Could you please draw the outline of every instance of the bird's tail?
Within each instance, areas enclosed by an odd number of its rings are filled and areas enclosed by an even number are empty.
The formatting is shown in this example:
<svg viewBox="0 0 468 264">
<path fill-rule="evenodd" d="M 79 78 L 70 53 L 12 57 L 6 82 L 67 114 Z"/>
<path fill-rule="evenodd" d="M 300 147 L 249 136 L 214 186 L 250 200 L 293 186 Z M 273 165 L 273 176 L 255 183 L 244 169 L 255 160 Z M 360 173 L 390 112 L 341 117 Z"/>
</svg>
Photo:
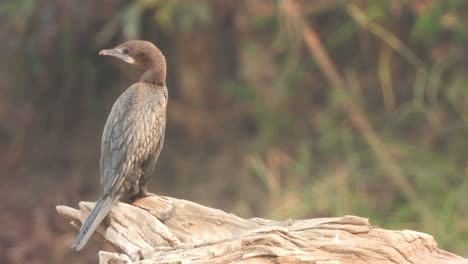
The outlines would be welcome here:
<svg viewBox="0 0 468 264">
<path fill-rule="evenodd" d="M 114 204 L 118 199 L 118 197 L 106 196 L 98 201 L 84 222 L 81 227 L 78 235 L 71 247 L 76 249 L 77 251 L 81 250 L 91 236 L 102 221 L 109 212 Z"/>
</svg>

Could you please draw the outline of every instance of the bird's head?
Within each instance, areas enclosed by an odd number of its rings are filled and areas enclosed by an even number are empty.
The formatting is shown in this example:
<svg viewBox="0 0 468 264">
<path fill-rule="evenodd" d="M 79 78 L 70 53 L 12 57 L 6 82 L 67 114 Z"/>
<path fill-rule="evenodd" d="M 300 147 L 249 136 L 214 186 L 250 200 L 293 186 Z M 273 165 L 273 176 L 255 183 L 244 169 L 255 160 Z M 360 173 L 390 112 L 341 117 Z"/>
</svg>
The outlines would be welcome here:
<svg viewBox="0 0 468 264">
<path fill-rule="evenodd" d="M 160 50 L 153 44 L 151 42 L 139 40 L 133 40 L 124 43 L 112 49 L 105 49 L 100 51 L 98 55 L 104 55 L 113 56 L 118 58 L 134 66 L 146 69 L 156 67 L 166 67 L 166 62 L 164 56 Z"/>
</svg>

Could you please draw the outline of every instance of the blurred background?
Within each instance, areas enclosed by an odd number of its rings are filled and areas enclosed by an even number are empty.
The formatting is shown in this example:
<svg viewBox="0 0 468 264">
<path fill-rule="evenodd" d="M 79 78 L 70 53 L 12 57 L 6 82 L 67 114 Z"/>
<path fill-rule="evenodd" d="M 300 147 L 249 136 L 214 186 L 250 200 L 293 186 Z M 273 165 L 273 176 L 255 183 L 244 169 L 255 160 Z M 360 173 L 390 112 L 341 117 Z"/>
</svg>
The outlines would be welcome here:
<svg viewBox="0 0 468 264">
<path fill-rule="evenodd" d="M 0 180 L 0 263 L 96 263 L 100 244 L 92 241 L 78 254 L 69 248 L 77 232 L 54 211 L 57 204 L 77 207 L 79 200 L 94 201 L 100 196 L 99 175 L 100 140 L 103 127 L 113 103 L 122 92 L 139 78 L 142 72 L 114 59 L 97 56 L 100 49 L 113 47 L 129 39 L 149 39 L 163 50 L 168 62 L 168 85 L 170 97 L 165 144 L 150 185 L 150 192 L 189 200 L 237 214 L 242 217 L 261 217 L 275 219 L 324 217 L 351 214 L 370 218 L 372 223 L 388 229 L 411 229 L 432 234 L 442 248 L 468 257 L 468 60 L 468 2 L 461 0 L 361 0 L 351 1 L 329 0 L 300 1 L 288 0 L 202 0 L 194 1 L 172 0 L 0 0 Z"/>
</svg>

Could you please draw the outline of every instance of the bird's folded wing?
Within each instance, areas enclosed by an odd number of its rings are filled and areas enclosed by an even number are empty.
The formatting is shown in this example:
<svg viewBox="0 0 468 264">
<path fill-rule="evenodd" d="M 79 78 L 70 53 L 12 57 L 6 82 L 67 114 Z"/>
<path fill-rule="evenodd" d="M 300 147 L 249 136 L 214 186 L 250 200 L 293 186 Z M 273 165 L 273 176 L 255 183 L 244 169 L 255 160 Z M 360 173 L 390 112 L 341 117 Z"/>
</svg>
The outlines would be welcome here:
<svg viewBox="0 0 468 264">
<path fill-rule="evenodd" d="M 114 193 L 118 190 L 126 176 L 131 172 L 133 168 L 146 159 L 151 152 L 158 151 L 157 155 L 159 155 L 164 137 L 165 119 L 167 99 L 164 94 L 160 89 L 148 87 L 141 83 L 138 83 L 133 85 L 118 98 L 113 107 L 105 125 L 101 145 L 101 159 L 100 163 L 101 181 L 101 185 L 104 195 Z"/>
</svg>

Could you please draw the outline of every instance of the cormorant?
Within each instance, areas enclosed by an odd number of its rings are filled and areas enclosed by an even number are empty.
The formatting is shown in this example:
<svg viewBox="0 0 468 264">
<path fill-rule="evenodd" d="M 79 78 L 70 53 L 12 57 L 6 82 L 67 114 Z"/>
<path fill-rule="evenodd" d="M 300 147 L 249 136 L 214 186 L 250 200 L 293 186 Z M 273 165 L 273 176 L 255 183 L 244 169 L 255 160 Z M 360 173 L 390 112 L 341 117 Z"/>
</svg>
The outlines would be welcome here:
<svg viewBox="0 0 468 264">
<path fill-rule="evenodd" d="M 163 146 L 166 120 L 166 108 L 168 97 L 166 85 L 166 59 L 160 50 L 149 41 L 133 40 L 124 43 L 113 49 L 101 50 L 98 54 L 116 57 L 134 66 L 145 69 L 144 73 L 138 82 L 130 86 L 116 101 L 113 106 L 104 128 L 101 144 L 100 174 L 102 195 L 82 225 L 78 235 L 72 247 L 78 251 L 84 246 L 92 234 L 117 201 L 131 202 L 137 198 L 146 196 L 146 185 Z"/>
</svg>

